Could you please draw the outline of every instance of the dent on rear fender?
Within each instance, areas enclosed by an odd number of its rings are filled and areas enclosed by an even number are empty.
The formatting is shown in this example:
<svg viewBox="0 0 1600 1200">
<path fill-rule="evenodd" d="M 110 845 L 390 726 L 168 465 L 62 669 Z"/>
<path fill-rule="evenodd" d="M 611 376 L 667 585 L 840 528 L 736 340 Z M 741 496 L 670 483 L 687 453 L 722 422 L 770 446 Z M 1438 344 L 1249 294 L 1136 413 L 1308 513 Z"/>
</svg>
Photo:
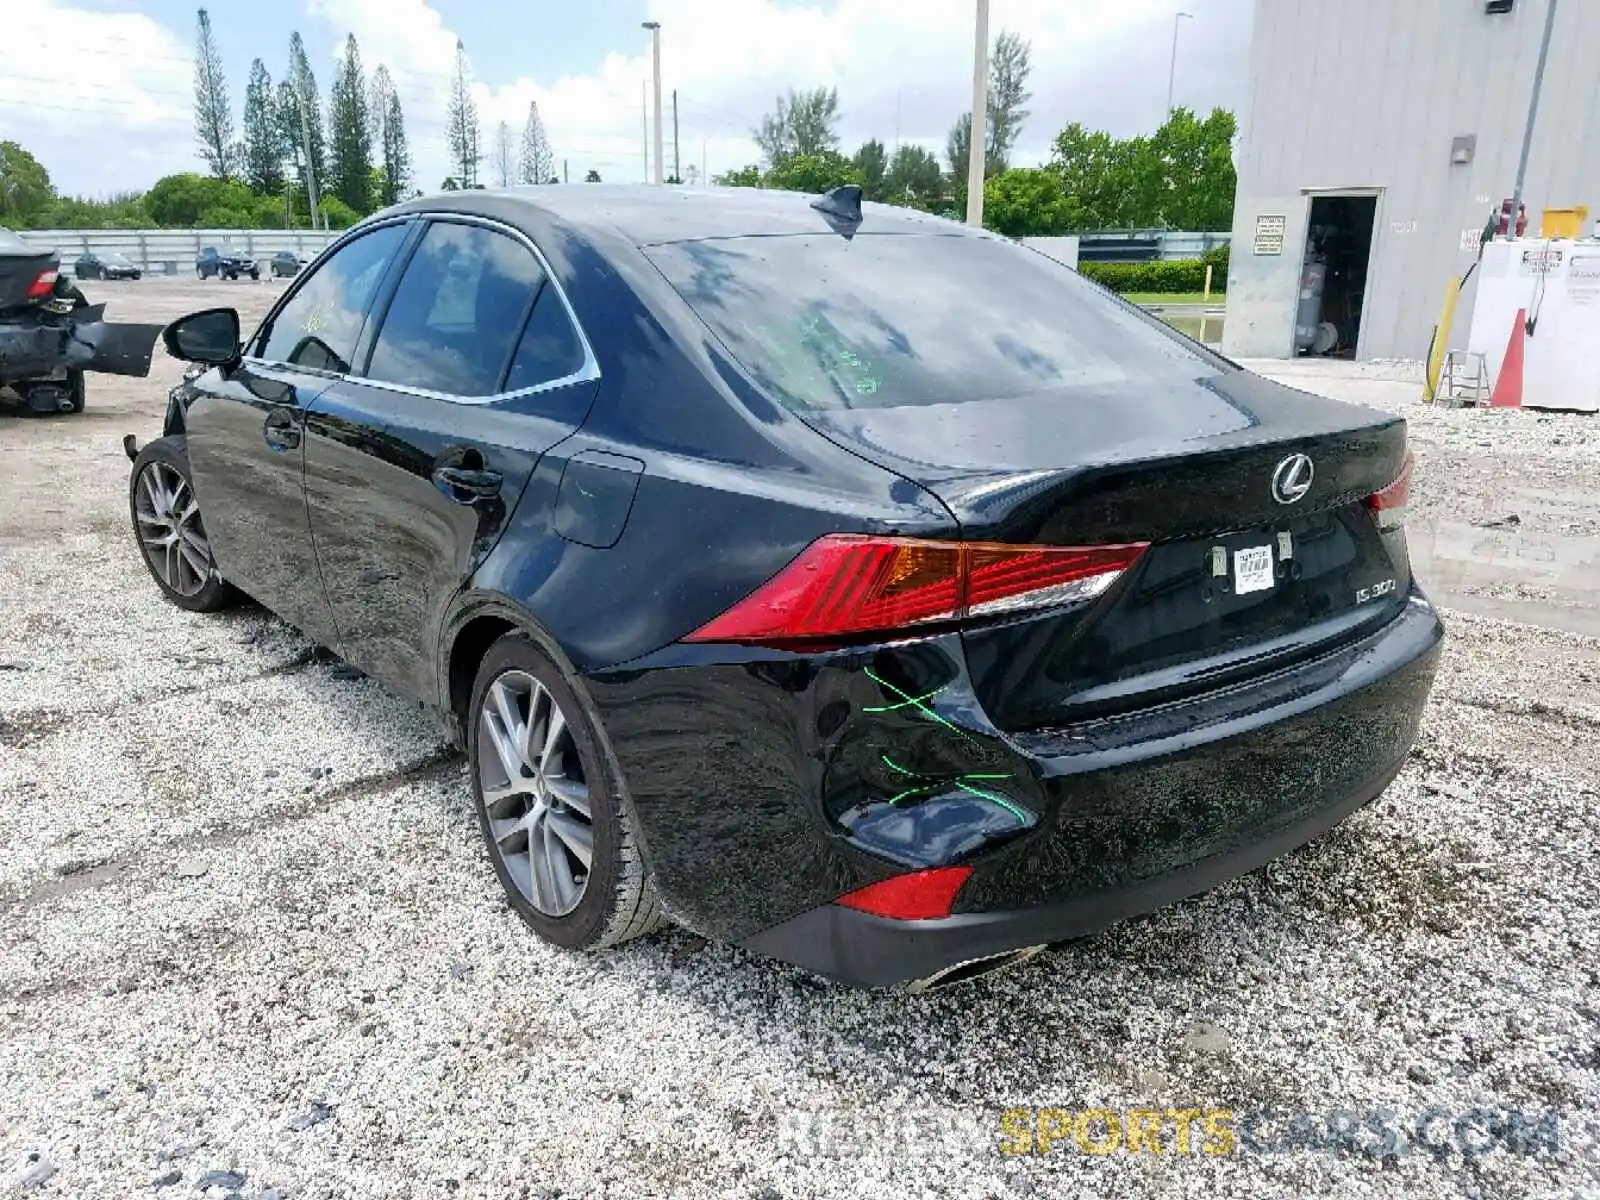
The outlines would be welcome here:
<svg viewBox="0 0 1600 1200">
<path fill-rule="evenodd" d="M 1039 826 L 1045 795 L 1027 760 L 1013 752 L 981 712 L 966 675 L 957 634 L 909 645 L 813 656 L 763 656 L 759 661 L 679 662 L 649 670 L 594 673 L 587 678 L 628 789 L 644 849 L 665 903 L 684 924 L 706 934 L 735 940 L 900 871 L 972 857 Z"/>
</svg>

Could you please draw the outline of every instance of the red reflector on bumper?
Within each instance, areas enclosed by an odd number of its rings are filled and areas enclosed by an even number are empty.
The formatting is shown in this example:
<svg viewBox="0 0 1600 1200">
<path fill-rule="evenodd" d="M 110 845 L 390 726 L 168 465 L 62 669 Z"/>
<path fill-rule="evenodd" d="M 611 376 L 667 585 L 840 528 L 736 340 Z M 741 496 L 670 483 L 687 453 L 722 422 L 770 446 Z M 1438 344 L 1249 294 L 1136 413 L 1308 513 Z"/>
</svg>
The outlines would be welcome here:
<svg viewBox="0 0 1600 1200">
<path fill-rule="evenodd" d="M 894 877 L 841 896 L 835 903 L 874 915 L 901 920 L 948 918 L 955 897 L 974 869 L 967 866 L 934 868 Z"/>
</svg>

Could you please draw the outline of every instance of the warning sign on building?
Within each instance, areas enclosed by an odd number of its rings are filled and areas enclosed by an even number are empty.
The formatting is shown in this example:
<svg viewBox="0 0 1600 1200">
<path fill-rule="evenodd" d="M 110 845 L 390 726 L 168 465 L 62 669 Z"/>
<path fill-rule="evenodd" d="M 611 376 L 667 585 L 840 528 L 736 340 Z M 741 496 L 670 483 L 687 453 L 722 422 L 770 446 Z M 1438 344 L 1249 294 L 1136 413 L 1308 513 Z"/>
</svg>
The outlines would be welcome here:
<svg viewBox="0 0 1600 1200">
<path fill-rule="evenodd" d="M 1286 225 L 1286 215 L 1260 215 L 1256 220 L 1254 243 L 1254 255 L 1282 255 L 1284 248 Z"/>
</svg>

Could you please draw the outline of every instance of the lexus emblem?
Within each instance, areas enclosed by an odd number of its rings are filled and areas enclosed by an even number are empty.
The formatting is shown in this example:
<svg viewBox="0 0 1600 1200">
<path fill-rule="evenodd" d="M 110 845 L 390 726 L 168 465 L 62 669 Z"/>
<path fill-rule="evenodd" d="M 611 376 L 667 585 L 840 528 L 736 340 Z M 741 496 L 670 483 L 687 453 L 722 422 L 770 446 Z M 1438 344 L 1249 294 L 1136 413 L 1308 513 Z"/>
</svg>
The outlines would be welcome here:
<svg viewBox="0 0 1600 1200">
<path fill-rule="evenodd" d="M 1299 453 L 1286 458 L 1279 463 L 1274 472 L 1271 485 L 1273 497 L 1278 503 L 1286 505 L 1295 503 L 1302 499 L 1310 489 L 1314 478 L 1314 465 L 1307 454 Z"/>
</svg>

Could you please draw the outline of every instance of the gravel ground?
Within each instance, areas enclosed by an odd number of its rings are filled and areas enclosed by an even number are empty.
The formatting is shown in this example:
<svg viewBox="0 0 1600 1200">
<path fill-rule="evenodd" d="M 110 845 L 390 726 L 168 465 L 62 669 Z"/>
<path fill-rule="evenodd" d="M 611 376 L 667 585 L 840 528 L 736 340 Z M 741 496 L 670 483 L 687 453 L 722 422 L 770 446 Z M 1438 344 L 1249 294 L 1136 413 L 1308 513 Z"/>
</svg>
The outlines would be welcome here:
<svg viewBox="0 0 1600 1200">
<path fill-rule="evenodd" d="M 151 381 L 96 381 L 83 418 L 28 422 L 0 412 L 0 1195 L 322 1197 L 1019 1197 L 1036 1195 L 1600 1197 L 1600 908 L 1589 876 L 1600 850 L 1600 638 L 1452 612 L 1451 636 L 1419 745 L 1386 795 L 1320 842 L 1197 899 L 1050 953 L 1030 966 L 927 997 L 851 992 L 675 930 L 593 958 L 539 944 L 502 903 L 470 813 L 465 769 L 420 717 L 256 609 L 196 618 L 160 603 L 126 531 L 124 431 L 152 437 L 175 364 L 161 359 Z M 1576 491 L 1600 444 L 1583 419 L 1412 410 L 1428 505 L 1469 520 L 1516 438 L 1517 485 Z M 1163 1152 L 1088 1154 L 1070 1134 L 1042 1155 L 1032 1134 L 1084 1109 L 1231 1110 L 1235 1146 L 1219 1136 L 1175 1154 L 1175 1119 L 1164 1116 Z M 259 313 L 270 286 L 148 283 L 115 290 L 115 311 L 160 319 L 228 297 Z M 1297 383 L 1362 392 L 1403 385 L 1355 370 Z M 1421 1139 L 1347 1131 L 1380 1109 Z M 1534 1129 L 1518 1144 L 1483 1112 L 1519 1113 Z"/>
</svg>

